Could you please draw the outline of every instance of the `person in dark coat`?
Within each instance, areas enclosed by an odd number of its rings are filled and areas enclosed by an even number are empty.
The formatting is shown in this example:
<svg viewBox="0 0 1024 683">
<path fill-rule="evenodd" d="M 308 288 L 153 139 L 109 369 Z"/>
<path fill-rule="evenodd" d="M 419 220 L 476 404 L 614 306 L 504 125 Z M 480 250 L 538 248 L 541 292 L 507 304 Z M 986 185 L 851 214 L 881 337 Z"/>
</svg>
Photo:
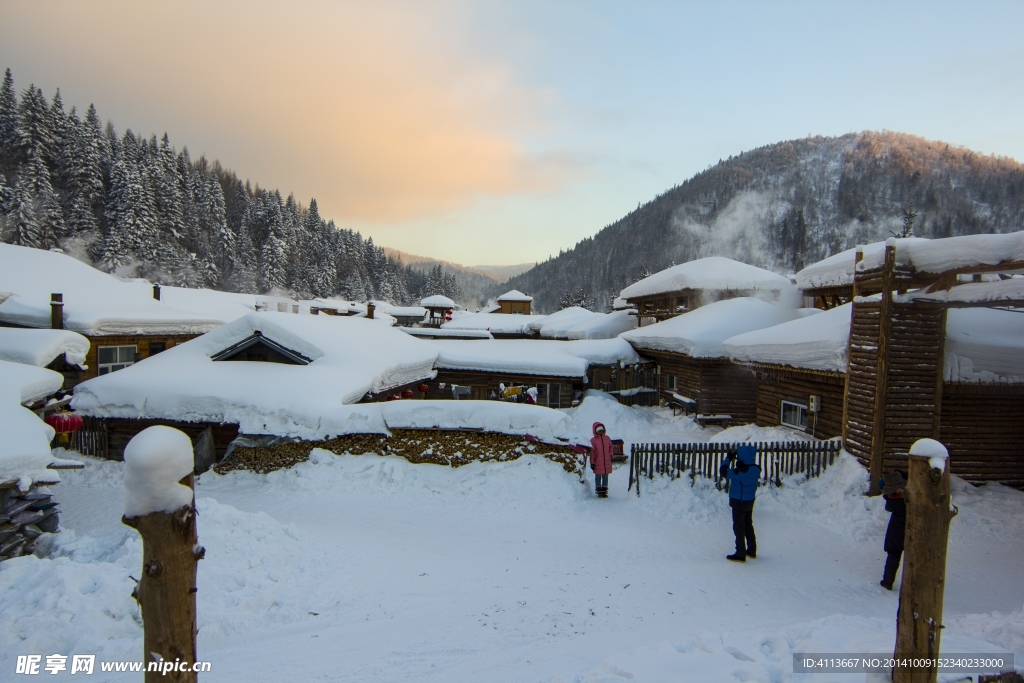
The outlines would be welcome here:
<svg viewBox="0 0 1024 683">
<path fill-rule="evenodd" d="M 593 425 L 593 437 L 591 441 L 590 458 L 592 471 L 595 475 L 595 491 L 600 498 L 607 498 L 608 486 L 608 476 L 613 470 L 612 462 L 613 446 L 611 439 L 607 436 L 605 425 L 596 421 Z"/>
<path fill-rule="evenodd" d="M 720 475 L 728 480 L 730 501 L 735 539 L 735 553 L 727 556 L 728 561 L 745 562 L 748 557 L 756 559 L 756 539 L 752 519 L 752 515 L 761 469 L 756 463 L 756 450 L 754 446 L 744 445 L 730 452 L 721 466 Z"/>
<path fill-rule="evenodd" d="M 883 575 L 880 585 L 888 590 L 893 590 L 894 584 L 904 548 L 906 517 L 906 503 L 902 496 L 906 485 L 906 474 L 895 470 L 879 481 L 879 487 L 885 500 L 885 510 L 891 514 L 884 540 L 884 549 L 887 554 Z"/>
</svg>

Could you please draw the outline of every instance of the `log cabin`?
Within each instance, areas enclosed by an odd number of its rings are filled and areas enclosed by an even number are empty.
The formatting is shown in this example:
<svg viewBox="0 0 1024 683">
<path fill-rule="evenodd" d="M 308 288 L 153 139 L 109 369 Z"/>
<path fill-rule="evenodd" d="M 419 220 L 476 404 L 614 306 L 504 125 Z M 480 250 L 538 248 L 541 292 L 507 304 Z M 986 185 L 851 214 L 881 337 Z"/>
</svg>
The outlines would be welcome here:
<svg viewBox="0 0 1024 683">
<path fill-rule="evenodd" d="M 733 363 L 722 347 L 722 341 L 738 334 L 766 328 L 797 318 L 802 313 L 793 308 L 748 297 L 741 297 L 714 302 L 689 314 L 672 318 L 621 334 L 640 354 L 657 362 L 660 398 L 674 407 L 696 412 L 702 422 L 709 420 L 728 426 L 752 422 L 755 418 L 757 382 L 754 372 Z"/>
<path fill-rule="evenodd" d="M 498 310 L 495 312 L 511 315 L 531 315 L 531 309 L 533 297 L 525 294 L 517 290 L 510 290 L 497 298 Z"/>
<path fill-rule="evenodd" d="M 707 257 L 670 267 L 632 284 L 621 291 L 619 297 L 635 308 L 639 326 L 656 323 L 696 309 L 704 305 L 720 300 L 738 297 L 755 297 L 776 302 L 795 296 L 796 291 L 792 282 L 787 278 L 769 271 L 723 257 Z"/>
</svg>

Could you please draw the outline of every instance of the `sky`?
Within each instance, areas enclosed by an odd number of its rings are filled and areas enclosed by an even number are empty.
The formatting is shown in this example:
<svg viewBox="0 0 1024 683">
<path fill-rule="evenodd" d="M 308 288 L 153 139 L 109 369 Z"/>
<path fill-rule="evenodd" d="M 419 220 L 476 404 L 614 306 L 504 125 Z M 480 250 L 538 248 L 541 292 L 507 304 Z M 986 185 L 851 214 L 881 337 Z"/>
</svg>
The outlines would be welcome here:
<svg viewBox="0 0 1024 683">
<path fill-rule="evenodd" d="M 119 129 L 146 135 L 168 133 L 173 145 L 216 160 L 263 187 L 279 189 L 306 204 L 315 196 L 321 215 L 393 249 L 474 266 L 539 262 L 595 233 L 648 200 L 732 154 L 788 139 L 887 128 L 1024 161 L 1024 2 L 770 2 L 434 1 L 383 2 L 211 0 L 201 2 L 0 0 L 0 68 L 11 68 L 19 91 L 32 82 L 50 96 L 59 88 L 65 105 L 84 111 L 91 103 Z"/>
</svg>

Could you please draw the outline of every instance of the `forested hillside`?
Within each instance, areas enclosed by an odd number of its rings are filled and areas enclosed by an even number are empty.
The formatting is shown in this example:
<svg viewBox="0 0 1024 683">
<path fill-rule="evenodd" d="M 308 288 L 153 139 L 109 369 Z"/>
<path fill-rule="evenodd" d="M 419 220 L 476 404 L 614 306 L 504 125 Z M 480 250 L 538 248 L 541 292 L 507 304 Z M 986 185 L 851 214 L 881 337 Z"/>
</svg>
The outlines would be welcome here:
<svg viewBox="0 0 1024 683">
<path fill-rule="evenodd" d="M 969 150 L 900 133 L 869 132 L 833 138 L 817 137 L 772 144 L 725 160 L 659 196 L 566 251 L 502 285 L 534 295 L 536 309 L 550 313 L 567 294 L 585 292 L 602 311 L 622 288 L 648 273 L 699 257 L 719 254 L 786 274 L 855 244 L 883 239 L 900 230 L 905 210 L 916 213 L 913 235 L 935 237 L 991 232 L 1010 232 L 1024 229 L 1024 166 L 1011 159 L 980 155 Z"/>
<path fill-rule="evenodd" d="M 111 123 L 104 125 L 93 105 L 81 118 L 74 108 L 66 112 L 58 91 L 50 101 L 32 84 L 18 98 L 9 68 L 0 87 L 0 235 L 5 242 L 40 248 L 59 247 L 109 272 L 150 278 L 154 282 L 246 292 L 289 291 L 304 295 L 339 296 L 359 300 L 373 298 L 408 304 L 426 294 L 455 294 L 455 278 L 410 269 L 390 257 L 372 241 L 321 218 L 314 198 L 305 207 L 292 197 L 239 180 L 234 172 L 202 157 L 192 160 L 186 147 L 177 151 L 166 136 L 145 138 L 127 130 L 120 135 Z"/>
</svg>

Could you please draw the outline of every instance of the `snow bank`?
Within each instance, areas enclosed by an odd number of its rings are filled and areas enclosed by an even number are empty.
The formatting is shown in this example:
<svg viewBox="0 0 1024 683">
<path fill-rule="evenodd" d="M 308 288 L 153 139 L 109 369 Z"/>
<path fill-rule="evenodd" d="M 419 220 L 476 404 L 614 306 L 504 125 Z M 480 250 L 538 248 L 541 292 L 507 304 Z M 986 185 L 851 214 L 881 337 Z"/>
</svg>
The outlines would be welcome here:
<svg viewBox="0 0 1024 683">
<path fill-rule="evenodd" d="M 616 365 L 623 366 L 638 363 L 640 358 L 630 345 L 624 341 L 617 339 L 581 340 L 563 342 L 548 340 L 500 340 L 485 341 L 467 340 L 437 340 L 430 345 L 438 350 L 437 369 L 471 370 L 517 374 L 565 377 L 584 377 L 590 365 Z"/>
<path fill-rule="evenodd" d="M 420 307 L 441 307 L 449 309 L 455 309 L 455 304 L 453 300 L 443 295 L 433 295 L 423 298 L 420 302 Z"/>
<path fill-rule="evenodd" d="M 492 313 L 476 313 L 456 317 L 451 321 L 443 324 L 442 329 L 464 330 L 468 329 L 489 331 L 493 334 L 516 335 L 534 335 L 530 325 L 541 321 L 547 316 Z"/>
<path fill-rule="evenodd" d="M 72 404 L 82 414 L 104 417 L 155 418 L 202 422 L 226 422 L 238 424 L 243 433 L 284 435 L 316 438 L 350 428 L 354 414 L 343 405 L 361 400 L 367 392 L 379 393 L 403 385 L 432 378 L 437 351 L 434 345 L 413 338 L 400 331 L 362 318 L 268 313 L 253 314 L 117 372 L 95 378 L 77 386 Z M 210 357 L 257 333 L 312 360 L 303 366 L 266 362 L 212 361 Z"/>
<path fill-rule="evenodd" d="M 140 287 L 138 283 L 126 282 L 97 270 L 65 254 L 0 243 L 0 292 L 10 292 L 11 296 L 0 302 L 0 321 L 36 328 L 49 328 L 51 316 L 50 293 L 63 293 L 65 328 L 86 335 L 175 334 L 202 334 L 220 325 L 221 320 L 179 310 L 162 301 L 153 300 L 151 288 Z"/>
<path fill-rule="evenodd" d="M 1024 313 L 983 308 L 952 309 L 947 312 L 944 372 L 944 381 L 977 382 L 1024 381 Z"/>
<path fill-rule="evenodd" d="M 621 337 L 641 348 L 674 352 L 696 357 L 716 358 L 726 356 L 721 344 L 724 340 L 737 335 L 769 327 L 793 320 L 801 315 L 798 310 L 748 297 L 741 297 L 716 302 L 658 323 L 623 333 Z"/>
<path fill-rule="evenodd" d="M 682 441 L 695 442 L 707 441 L 714 431 L 703 429 L 693 421 L 692 417 L 675 416 L 670 408 L 637 408 L 623 405 L 610 394 L 598 390 L 590 389 L 585 392 L 580 405 L 567 411 L 574 431 L 589 438 L 592 434 L 592 426 L 595 421 L 606 425 L 609 436 L 614 439 L 623 439 L 627 455 L 633 443 L 674 443 Z"/>
<path fill-rule="evenodd" d="M 792 290 L 793 286 L 787 278 L 769 271 L 723 257 L 706 257 L 665 269 L 627 287 L 620 292 L 620 298 L 629 299 L 689 289 L 739 291 L 759 291 L 784 292 Z"/>
<path fill-rule="evenodd" d="M 477 429 L 487 432 L 522 435 L 528 434 L 548 442 L 589 440 L 589 431 L 579 432 L 563 412 L 540 406 L 492 401 L 436 401 L 409 400 L 364 405 L 379 409 L 385 423 L 389 429 Z"/>
<path fill-rule="evenodd" d="M 77 333 L 68 330 L 30 329 L 0 327 L 0 360 L 45 367 L 62 354 L 68 365 L 84 367 L 85 361 L 90 345 L 89 340 Z"/>
<path fill-rule="evenodd" d="M 919 272 L 936 274 L 955 269 L 969 268 L 973 266 L 990 266 L 1009 261 L 1019 262 L 1024 261 L 1024 231 L 1005 234 L 970 235 L 932 240 L 923 238 L 908 238 L 892 240 L 896 249 L 896 263 L 909 266 Z M 844 251 L 809 266 L 796 274 L 797 286 L 801 289 L 849 285 L 853 282 L 856 248 Z M 883 265 L 886 241 L 873 243 L 860 247 L 864 254 L 861 264 L 857 267 L 861 270 L 869 270 Z"/>
<path fill-rule="evenodd" d="M 125 447 L 124 456 L 125 517 L 139 517 L 156 512 L 171 513 L 191 503 L 193 494 L 191 487 L 180 484 L 180 480 L 192 473 L 194 466 L 194 457 L 190 438 L 179 430 L 164 426 L 152 426 L 138 433 Z"/>
<path fill-rule="evenodd" d="M 63 383 L 63 376 L 53 371 L 31 365 L 0 361 L 0 432 L 3 436 L 3 444 L 0 450 L 0 483 L 15 482 L 20 490 L 26 490 L 35 482 L 55 483 L 60 479 L 57 473 L 46 468 L 54 460 L 50 450 L 50 443 L 55 434 L 54 430 L 31 411 L 24 407 L 22 403 L 42 398 L 59 390 Z"/>
<path fill-rule="evenodd" d="M 722 342 L 722 349 L 734 360 L 741 362 L 755 362 L 834 372 L 846 372 L 847 362 L 847 350 L 851 320 L 852 304 L 846 304 L 824 312 L 797 319 L 768 328 L 731 337 Z M 697 311 L 686 316 L 696 315 Z"/>
</svg>

